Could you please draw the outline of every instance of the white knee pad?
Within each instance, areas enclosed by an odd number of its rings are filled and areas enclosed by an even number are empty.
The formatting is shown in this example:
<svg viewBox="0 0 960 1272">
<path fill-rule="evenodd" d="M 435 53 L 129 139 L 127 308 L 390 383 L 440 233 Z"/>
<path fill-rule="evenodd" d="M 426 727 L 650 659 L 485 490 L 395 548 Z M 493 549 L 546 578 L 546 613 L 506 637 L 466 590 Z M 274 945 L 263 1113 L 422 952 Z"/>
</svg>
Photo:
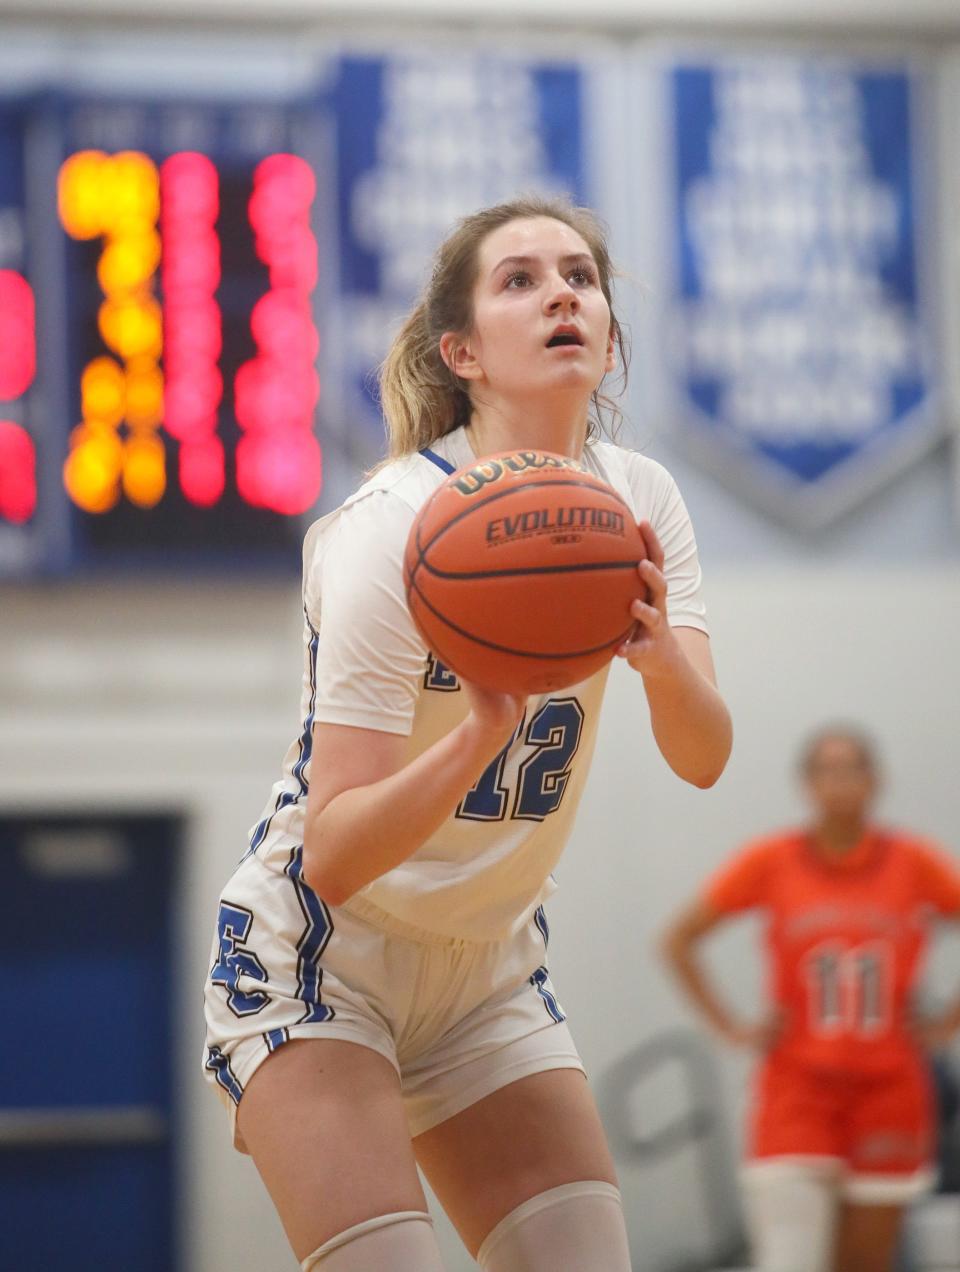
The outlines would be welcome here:
<svg viewBox="0 0 960 1272">
<path fill-rule="evenodd" d="M 381 1269 L 393 1272 L 444 1272 L 430 1216 L 422 1212 L 398 1212 L 377 1217 L 354 1226 L 335 1236 L 316 1250 L 301 1263 L 302 1272 L 373 1272 Z"/>
<path fill-rule="evenodd" d="M 569 1272 L 632 1272 L 620 1193 L 614 1185 L 600 1181 L 579 1181 L 554 1188 L 527 1200 L 501 1220 L 484 1241 L 476 1260 L 485 1272 Z"/>
<path fill-rule="evenodd" d="M 756 1272 L 831 1272 L 838 1198 L 837 1166 L 829 1162 L 810 1162 L 773 1159 L 748 1163 L 741 1172 L 742 1195 Z"/>
</svg>

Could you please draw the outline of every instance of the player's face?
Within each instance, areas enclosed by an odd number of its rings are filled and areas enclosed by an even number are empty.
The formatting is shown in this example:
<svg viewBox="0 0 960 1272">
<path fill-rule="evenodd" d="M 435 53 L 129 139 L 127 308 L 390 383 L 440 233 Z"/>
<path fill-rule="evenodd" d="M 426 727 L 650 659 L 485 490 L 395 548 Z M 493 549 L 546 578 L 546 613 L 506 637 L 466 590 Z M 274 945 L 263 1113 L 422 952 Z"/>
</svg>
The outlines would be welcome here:
<svg viewBox="0 0 960 1272">
<path fill-rule="evenodd" d="M 825 738 L 820 742 L 810 760 L 806 775 L 807 790 L 812 803 L 819 816 L 849 819 L 865 817 L 876 791 L 876 779 L 871 764 L 854 740 L 838 736 Z"/>
<path fill-rule="evenodd" d="M 473 325 L 466 342 L 477 372 L 470 376 L 478 393 L 486 388 L 506 397 L 561 390 L 579 392 L 588 397 L 615 363 L 609 304 L 600 287 L 598 271 L 588 245 L 578 233 L 564 223 L 548 217 L 517 219 L 490 233 L 479 248 L 477 280 L 473 299 Z"/>
</svg>

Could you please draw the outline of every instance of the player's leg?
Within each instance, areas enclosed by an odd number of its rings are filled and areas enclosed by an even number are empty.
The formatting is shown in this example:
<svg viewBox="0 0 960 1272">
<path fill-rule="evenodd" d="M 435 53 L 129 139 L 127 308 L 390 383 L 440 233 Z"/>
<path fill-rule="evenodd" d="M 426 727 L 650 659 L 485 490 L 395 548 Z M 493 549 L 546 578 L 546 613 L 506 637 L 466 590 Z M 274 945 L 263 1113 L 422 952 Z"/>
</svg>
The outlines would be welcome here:
<svg viewBox="0 0 960 1272">
<path fill-rule="evenodd" d="M 920 1055 L 911 1055 L 897 1068 L 874 1077 L 862 1076 L 849 1111 L 851 1127 L 848 1167 L 842 1190 L 843 1200 L 837 1235 L 836 1272 L 854 1272 L 863 1267 L 888 1272 L 894 1268 L 905 1207 L 929 1190 L 936 1178 L 932 1162 L 935 1139 L 934 1097 L 928 1064 Z"/>
<path fill-rule="evenodd" d="M 862 1272 L 866 1268 L 872 1272 L 893 1272 L 903 1217 L 903 1207 L 898 1205 L 859 1205 L 846 1202 L 841 1207 L 838 1222 L 835 1259 L 833 1272 Z"/>
<path fill-rule="evenodd" d="M 741 1188 L 753 1263 L 759 1272 L 832 1272 L 832 1260 L 846 1150 L 841 1087 L 800 1066 L 769 1056 L 755 1074 L 748 1144 L 748 1159 L 741 1172 Z"/>
<path fill-rule="evenodd" d="M 470 1252 L 487 1272 L 555 1272 L 560 1266 L 567 1272 L 630 1272 L 630 1259 L 615 1170 L 596 1107 L 583 1074 L 575 1068 L 561 1068 L 530 1074 L 499 1088 L 416 1138 L 414 1145 L 418 1161 Z"/>
<path fill-rule="evenodd" d="M 247 1084 L 237 1111 L 237 1127 L 269 1192 L 296 1256 L 310 1272 L 345 1272 L 372 1267 L 389 1267 L 396 1272 L 432 1272 L 442 1267 L 413 1157 L 397 1074 L 388 1060 L 368 1047 L 333 1039 L 307 1039 L 288 1042 L 260 1065 Z"/>
<path fill-rule="evenodd" d="M 434 1272 L 442 1266 L 413 1156 L 396 1060 L 394 1004 L 403 1004 L 417 978 L 419 951 L 393 948 L 387 935 L 344 911 L 330 908 L 304 888 L 295 869 L 276 874 L 251 855 L 237 869 L 222 898 L 205 995 L 207 1029 L 204 1072 L 235 1118 L 235 1144 L 252 1155 L 298 1258 L 309 1272 L 362 1272 L 381 1267 L 397 1272 Z"/>
<path fill-rule="evenodd" d="M 752 1256 L 752 1266 L 759 1272 L 833 1272 L 833 1255 L 839 1199 L 839 1164 L 812 1159 L 808 1162 L 798 1159 L 763 1159 L 748 1163 L 741 1172 L 741 1191 Z"/>
</svg>

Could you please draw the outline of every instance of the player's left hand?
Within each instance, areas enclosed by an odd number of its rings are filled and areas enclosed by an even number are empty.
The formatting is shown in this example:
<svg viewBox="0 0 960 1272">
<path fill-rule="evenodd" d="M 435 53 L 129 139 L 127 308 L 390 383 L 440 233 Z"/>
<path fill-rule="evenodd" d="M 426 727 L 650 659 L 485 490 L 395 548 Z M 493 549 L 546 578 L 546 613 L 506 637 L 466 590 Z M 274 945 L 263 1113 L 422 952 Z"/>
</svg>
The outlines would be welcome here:
<svg viewBox="0 0 960 1272">
<path fill-rule="evenodd" d="M 664 552 L 650 521 L 643 520 L 639 527 L 646 547 L 647 559 L 639 563 L 638 572 L 646 591 L 646 599 L 638 598 L 631 603 L 631 615 L 636 620 L 632 635 L 617 649 L 617 655 L 627 660 L 632 667 L 646 677 L 670 674 L 684 656 L 669 623 L 667 615 L 667 583 L 663 574 Z"/>
<path fill-rule="evenodd" d="M 923 1017 L 915 1013 L 909 1018 L 909 1026 L 911 1034 L 924 1050 L 934 1053 L 948 1047 L 960 1030 L 960 1024 L 954 1011 L 941 1016 Z"/>
</svg>

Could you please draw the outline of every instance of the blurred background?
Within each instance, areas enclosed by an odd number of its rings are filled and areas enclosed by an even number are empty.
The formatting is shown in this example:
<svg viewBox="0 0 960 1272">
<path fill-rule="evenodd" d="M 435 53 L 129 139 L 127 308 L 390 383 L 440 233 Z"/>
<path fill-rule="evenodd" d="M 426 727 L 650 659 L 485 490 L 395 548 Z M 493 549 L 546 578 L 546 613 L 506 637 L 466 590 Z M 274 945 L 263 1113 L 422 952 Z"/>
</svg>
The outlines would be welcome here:
<svg viewBox="0 0 960 1272">
<path fill-rule="evenodd" d="M 792 766 L 802 735 L 826 719 L 854 720 L 877 736 L 886 766 L 883 816 L 936 838 L 959 857 L 957 632 L 960 619 L 957 429 L 960 370 L 960 13 L 955 0 L 620 0 L 447 0 L 246 0 L 1 0 L 0 19 L 0 928 L 4 997 L 0 1054 L 0 1268 L 42 1272 L 63 1266 L 145 1272 L 221 1272 L 294 1266 L 252 1162 L 231 1150 L 226 1117 L 201 1080 L 202 993 L 214 907 L 299 725 L 299 542 L 308 523 L 343 499 L 381 450 L 382 430 L 371 375 L 421 281 L 431 249 L 456 216 L 524 190 L 567 191 L 609 222 L 633 353 L 621 439 L 664 461 L 680 482 L 698 534 L 716 661 L 737 730 L 725 778 L 707 793 L 682 786 L 654 753 L 639 679 L 614 669 L 590 784 L 550 909 L 552 972 L 615 1142 L 638 1272 L 686 1272 L 733 1265 L 740 1237 L 734 1177 L 750 1060 L 705 1040 L 668 982 L 653 947 L 666 919 L 737 844 L 802 814 Z M 747 920 L 715 940 L 709 953 L 727 994 L 749 1016 L 761 991 L 756 929 Z M 960 1268 L 960 1218 L 943 1197 L 914 1267 Z M 925 981 L 931 1003 L 956 991 L 959 943 L 946 936 L 936 944 Z M 440 1234 L 451 1272 L 472 1266 L 441 1218 Z"/>
</svg>

